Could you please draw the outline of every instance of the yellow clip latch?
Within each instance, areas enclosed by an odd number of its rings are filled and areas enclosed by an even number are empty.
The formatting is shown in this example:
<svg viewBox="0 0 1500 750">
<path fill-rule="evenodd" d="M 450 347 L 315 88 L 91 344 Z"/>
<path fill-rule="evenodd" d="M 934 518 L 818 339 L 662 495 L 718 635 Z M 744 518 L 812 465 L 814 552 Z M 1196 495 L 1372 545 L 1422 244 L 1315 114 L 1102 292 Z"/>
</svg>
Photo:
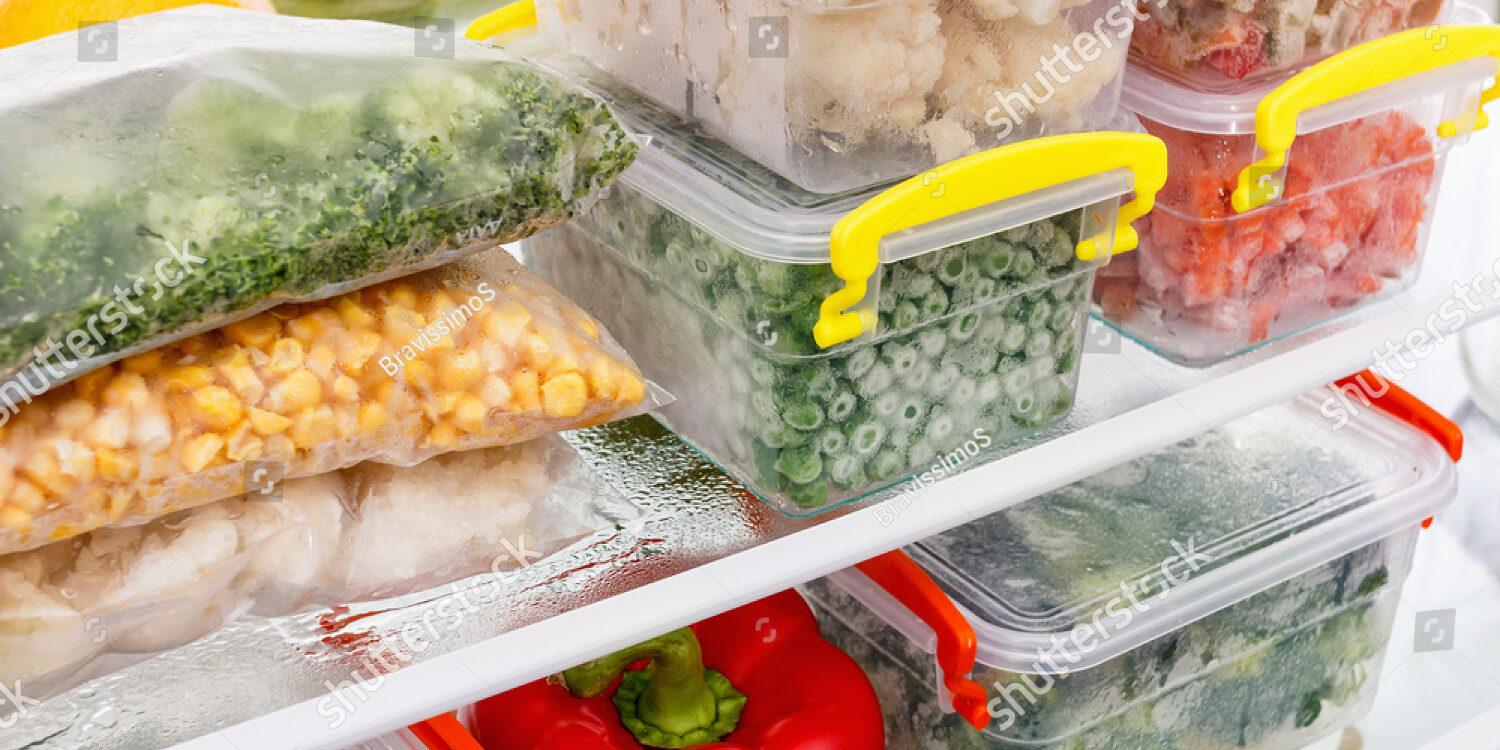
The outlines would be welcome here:
<svg viewBox="0 0 1500 750">
<path fill-rule="evenodd" d="M 483 41 L 508 31 L 537 25 L 538 19 L 534 0 L 518 0 L 476 19 L 470 24 L 465 33 L 466 38 L 478 41 Z"/>
</svg>

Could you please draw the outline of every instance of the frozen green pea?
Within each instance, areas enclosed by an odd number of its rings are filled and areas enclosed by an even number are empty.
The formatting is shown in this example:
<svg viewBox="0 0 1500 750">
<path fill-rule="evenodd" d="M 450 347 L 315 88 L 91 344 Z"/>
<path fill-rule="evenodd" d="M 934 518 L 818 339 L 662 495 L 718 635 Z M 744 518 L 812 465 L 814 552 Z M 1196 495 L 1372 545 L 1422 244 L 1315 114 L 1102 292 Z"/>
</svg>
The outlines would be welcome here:
<svg viewBox="0 0 1500 750">
<path fill-rule="evenodd" d="M 897 331 L 909 329 L 918 324 L 922 318 L 922 313 L 916 304 L 908 300 L 895 305 L 890 317 L 890 327 Z"/>
<path fill-rule="evenodd" d="M 854 394 L 845 388 L 841 388 L 830 400 L 826 413 L 827 418 L 836 422 L 840 422 L 850 417 L 855 411 L 858 404 L 858 399 Z"/>
<path fill-rule="evenodd" d="M 1029 305 L 1026 315 L 1025 323 L 1028 329 L 1034 331 L 1047 328 L 1049 319 L 1052 313 L 1051 305 L 1045 299 L 1038 296 L 1037 298 L 1029 301 Z"/>
<path fill-rule="evenodd" d="M 835 395 L 838 385 L 838 380 L 831 367 L 824 363 L 819 363 L 815 365 L 809 365 L 803 372 L 798 390 L 809 398 L 819 402 L 826 402 Z"/>
<path fill-rule="evenodd" d="M 804 402 L 791 405 L 783 411 L 783 416 L 787 424 L 798 431 L 811 431 L 816 430 L 822 426 L 824 421 L 824 414 L 822 409 L 814 403 Z"/>
<path fill-rule="evenodd" d="M 792 432 L 788 426 L 780 422 L 768 421 L 763 423 L 757 433 L 758 439 L 764 444 L 772 448 L 781 448 L 787 445 L 790 440 Z"/>
<path fill-rule="evenodd" d="M 804 508 L 817 508 L 826 505 L 829 501 L 829 487 L 827 482 L 820 478 L 806 483 L 792 483 L 786 490 L 787 497 L 795 504 Z"/>
<path fill-rule="evenodd" d="M 841 456 L 848 447 L 847 437 L 838 428 L 829 428 L 823 430 L 819 435 L 817 442 L 819 449 L 823 456 L 830 458 Z"/>
<path fill-rule="evenodd" d="M 1000 403 L 1004 397 L 1004 389 L 998 376 L 992 376 L 979 380 L 976 397 L 979 403 L 989 406 Z"/>
<path fill-rule="evenodd" d="M 927 295 L 923 297 L 918 307 L 924 320 L 936 318 L 946 314 L 950 309 L 948 296 L 942 289 L 936 288 Z"/>
<path fill-rule="evenodd" d="M 892 292 L 901 299 L 916 300 L 923 298 L 935 288 L 935 281 L 930 273 L 907 265 L 899 265 L 892 271 Z"/>
<path fill-rule="evenodd" d="M 960 246 L 942 251 L 946 256 L 934 272 L 936 279 L 943 284 L 949 286 L 958 285 L 968 267 L 967 254 Z"/>
<path fill-rule="evenodd" d="M 881 353 L 897 378 L 904 378 L 919 361 L 917 350 L 913 347 L 904 343 L 896 342 L 888 342 L 881 347 Z"/>
<path fill-rule="evenodd" d="M 917 334 L 917 345 L 923 355 L 930 359 L 936 358 L 945 349 L 948 339 L 939 327 L 928 327 Z"/>
<path fill-rule="evenodd" d="M 828 476 L 839 488 L 847 490 L 856 488 L 865 484 L 866 480 L 863 473 L 864 461 L 859 457 L 852 455 L 843 455 L 833 460 L 828 468 Z"/>
<path fill-rule="evenodd" d="M 933 372 L 933 365 L 925 360 L 918 360 L 902 380 L 902 384 L 908 389 L 915 391 L 922 391 L 929 381 Z"/>
<path fill-rule="evenodd" d="M 978 266 L 982 273 L 993 279 L 1003 278 L 1007 275 L 1016 258 L 1016 250 L 1010 243 L 997 239 L 975 259 Z"/>
<path fill-rule="evenodd" d="M 1080 311 L 1078 307 L 1060 304 L 1053 310 L 1048 322 L 1048 327 L 1056 332 L 1071 331 L 1074 327 Z"/>
<path fill-rule="evenodd" d="M 948 395 L 948 402 L 959 408 L 963 408 L 974 404 L 978 390 L 977 381 L 973 378 L 962 375 L 954 384 Z"/>
<path fill-rule="evenodd" d="M 887 293 L 880 295 L 877 307 L 878 311 L 882 314 L 888 315 L 893 313 L 900 299 L 893 294 Z"/>
<path fill-rule="evenodd" d="M 751 399 L 751 405 L 756 414 L 767 419 L 775 419 L 779 413 L 779 409 L 774 396 L 770 392 L 763 390 L 759 390 L 752 394 Z"/>
<path fill-rule="evenodd" d="M 787 477 L 789 481 L 795 484 L 801 484 L 811 482 L 819 478 L 823 470 L 822 462 L 815 447 L 806 445 L 797 445 L 783 448 L 776 464 L 776 469 Z"/>
<path fill-rule="evenodd" d="M 898 475 L 907 466 L 901 452 L 891 449 L 880 451 L 871 461 L 869 471 L 871 478 L 877 481 L 885 481 Z"/>
<path fill-rule="evenodd" d="M 1029 369 L 1023 366 L 1015 369 L 1001 376 L 1001 384 L 1008 397 L 1014 402 L 1027 392 L 1034 379 Z"/>
<path fill-rule="evenodd" d="M 909 261 L 919 270 L 929 274 L 935 271 L 945 258 L 941 249 L 919 255 Z"/>
<path fill-rule="evenodd" d="M 876 362 L 855 385 L 856 393 L 863 398 L 872 398 L 891 388 L 894 378 L 891 367 L 883 362 Z"/>
<path fill-rule="evenodd" d="M 889 390 L 876 397 L 872 403 L 871 410 L 877 418 L 890 423 L 901 405 L 901 394 L 894 390 Z"/>
<path fill-rule="evenodd" d="M 844 373 L 846 378 L 853 380 L 858 379 L 871 369 L 877 359 L 877 354 L 873 347 L 864 346 L 857 349 L 847 356 L 844 362 Z"/>
<path fill-rule="evenodd" d="M 1012 265 L 1009 274 L 1010 278 L 1015 279 L 1029 279 L 1036 273 L 1037 267 L 1037 263 L 1031 252 L 1019 252 Z"/>
<path fill-rule="evenodd" d="M 774 297 L 781 297 L 790 294 L 796 284 L 794 277 L 795 272 L 791 264 L 786 264 L 767 261 L 762 263 L 756 275 L 756 281 L 759 287 L 767 294 Z"/>
<path fill-rule="evenodd" d="M 972 338 L 978 329 L 980 321 L 980 314 L 972 312 L 957 315 L 948 326 L 948 336 L 952 341 L 963 342 Z"/>
<path fill-rule="evenodd" d="M 872 419 L 865 419 L 852 426 L 848 434 L 850 446 L 857 454 L 868 455 L 877 450 L 883 442 L 887 433 L 887 428 L 882 422 Z"/>
<path fill-rule="evenodd" d="M 956 364 L 949 362 L 938 366 L 929 380 L 927 392 L 939 399 L 944 398 L 953 385 L 962 375 Z"/>
<path fill-rule="evenodd" d="M 936 450 L 957 433 L 957 420 L 949 407 L 942 409 L 934 409 L 929 419 L 926 432 L 926 438 Z"/>
<path fill-rule="evenodd" d="M 1053 336 L 1047 329 L 1043 328 L 1034 332 L 1028 339 L 1025 348 L 1025 355 L 1033 360 L 1051 356 L 1053 344 Z"/>
</svg>

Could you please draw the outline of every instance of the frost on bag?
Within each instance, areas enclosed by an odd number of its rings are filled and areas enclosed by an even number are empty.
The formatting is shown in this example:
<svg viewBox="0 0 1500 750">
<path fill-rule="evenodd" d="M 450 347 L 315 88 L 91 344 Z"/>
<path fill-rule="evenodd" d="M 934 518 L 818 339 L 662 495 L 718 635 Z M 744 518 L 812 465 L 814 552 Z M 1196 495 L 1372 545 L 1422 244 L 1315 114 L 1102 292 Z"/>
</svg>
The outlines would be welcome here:
<svg viewBox="0 0 1500 750">
<path fill-rule="evenodd" d="M 0 431 L 0 553 L 23 550 L 105 526 L 146 521 L 164 514 L 254 490 L 270 480 L 314 475 L 369 460 L 406 466 L 444 452 L 510 444 L 639 413 L 656 402 L 634 364 L 593 319 L 497 248 L 443 267 L 321 301 L 290 305 L 102 367 L 25 404 Z"/>
<path fill-rule="evenodd" d="M 117 63 L 80 62 L 76 36 L 60 35 L 0 52 L 0 118 L 7 124 L 0 150 L 0 421 L 45 389 L 128 354 L 226 323 L 283 302 L 325 298 L 528 235 L 581 213 L 633 158 L 638 147 L 596 99 L 493 48 L 459 39 L 446 41 L 453 58 L 414 56 L 414 31 L 380 24 L 299 19 L 201 6 L 118 22 Z"/>
<path fill-rule="evenodd" d="M 415 593 L 483 572 L 502 573 L 557 551 L 589 533 L 638 516 L 637 511 L 558 437 L 551 436 L 519 445 L 443 455 L 409 468 L 372 464 L 283 483 L 274 498 L 253 494 L 174 514 L 144 525 L 107 529 L 0 558 L 0 684 L 20 685 L 27 697 L 38 701 L 155 653 L 189 643 L 242 616 L 272 616 Z"/>
</svg>

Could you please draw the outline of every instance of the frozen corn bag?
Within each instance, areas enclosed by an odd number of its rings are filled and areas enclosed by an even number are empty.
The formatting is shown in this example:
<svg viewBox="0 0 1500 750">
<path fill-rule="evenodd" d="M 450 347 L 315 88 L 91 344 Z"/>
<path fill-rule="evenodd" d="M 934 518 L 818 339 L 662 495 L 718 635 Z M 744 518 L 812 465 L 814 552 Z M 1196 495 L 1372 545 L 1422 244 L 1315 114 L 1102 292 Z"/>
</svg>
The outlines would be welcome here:
<svg viewBox="0 0 1500 750">
<path fill-rule="evenodd" d="M 0 553 L 16 551 L 110 525 L 135 523 L 265 486 L 280 479 L 310 476 L 370 460 L 406 466 L 444 452 L 510 444 L 638 413 L 654 403 L 637 368 L 597 323 L 498 248 L 447 266 L 318 302 L 288 305 L 97 369 L 22 406 L 0 430 Z"/>
<path fill-rule="evenodd" d="M 632 159 L 638 146 L 594 97 L 499 50 L 462 39 L 431 38 L 431 54 L 414 53 L 417 31 L 372 23 L 298 19 L 213 7 L 196 7 L 119 21 L 100 61 L 82 60 L 77 34 L 60 35 L 0 52 L 0 119 L 7 123 L 0 147 L 0 408 L 8 412 L 27 398 L 120 357 L 218 326 L 288 301 L 320 299 L 436 265 L 562 222 L 582 212 Z"/>
<path fill-rule="evenodd" d="M 181 646 L 247 615 L 269 617 L 412 594 L 481 573 L 503 574 L 554 553 L 587 534 L 638 517 L 638 511 L 558 436 L 550 436 L 518 445 L 442 455 L 408 468 L 366 463 L 336 472 L 285 481 L 272 497 L 252 494 L 182 511 L 145 524 L 100 530 L 24 552 L 0 556 L 0 683 L 21 687 L 30 699 L 41 700 L 154 653 Z"/>
</svg>

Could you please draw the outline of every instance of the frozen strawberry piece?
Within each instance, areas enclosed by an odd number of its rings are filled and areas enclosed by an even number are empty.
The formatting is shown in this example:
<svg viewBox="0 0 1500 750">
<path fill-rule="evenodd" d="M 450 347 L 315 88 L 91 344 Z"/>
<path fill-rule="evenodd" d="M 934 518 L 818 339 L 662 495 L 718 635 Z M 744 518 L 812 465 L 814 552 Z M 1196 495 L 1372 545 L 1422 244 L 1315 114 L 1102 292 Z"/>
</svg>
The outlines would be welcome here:
<svg viewBox="0 0 1500 750">
<path fill-rule="evenodd" d="M 1247 17 L 1238 18 L 1238 26 L 1235 35 L 1240 39 L 1234 46 L 1218 48 L 1202 56 L 1203 64 L 1222 73 L 1229 78 L 1238 80 L 1265 68 L 1268 61 L 1268 55 L 1265 45 L 1265 33 L 1258 23 Z"/>
</svg>

